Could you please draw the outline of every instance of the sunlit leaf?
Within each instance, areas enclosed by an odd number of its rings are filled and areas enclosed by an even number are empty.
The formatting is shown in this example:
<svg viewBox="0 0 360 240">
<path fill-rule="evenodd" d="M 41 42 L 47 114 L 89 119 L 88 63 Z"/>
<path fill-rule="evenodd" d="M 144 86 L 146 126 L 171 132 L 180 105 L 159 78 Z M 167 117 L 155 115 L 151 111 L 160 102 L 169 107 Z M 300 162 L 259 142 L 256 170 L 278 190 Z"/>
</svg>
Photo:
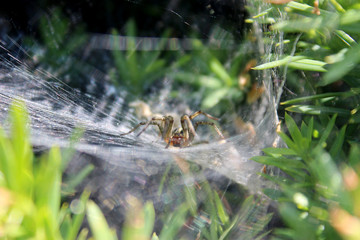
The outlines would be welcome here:
<svg viewBox="0 0 360 240">
<path fill-rule="evenodd" d="M 357 44 L 357 42 L 349 35 L 345 32 L 341 30 L 337 30 L 333 32 L 336 33 L 334 34 L 342 40 L 342 42 L 347 43 L 345 44 L 349 46 L 349 47 Z M 346 53 L 346 50 L 345 52 L 343 51 L 344 49 L 339 52 L 343 52 Z"/>
<path fill-rule="evenodd" d="M 85 216 L 86 211 L 86 202 L 87 202 L 90 195 L 90 193 L 86 191 L 84 192 L 83 192 L 81 196 L 78 204 L 79 204 L 80 211 L 76 212 L 77 213 L 73 215 L 73 219 L 72 223 L 70 227 L 70 230 L 67 235 L 65 239 L 68 240 L 75 240 L 78 234 L 82 224 L 83 224 L 83 220 Z M 87 236 L 87 231 L 86 234 Z"/>
<path fill-rule="evenodd" d="M 287 111 L 300 113 L 316 115 L 325 114 L 331 115 L 333 114 L 337 114 L 341 116 L 348 116 L 350 115 L 350 111 L 342 108 L 328 107 L 324 106 L 304 105 L 292 105 L 294 106 L 287 107 L 286 110 Z"/>
<path fill-rule="evenodd" d="M 218 77 L 225 83 L 225 85 L 229 87 L 232 86 L 233 82 L 232 78 L 231 77 L 227 72 L 225 68 L 223 66 L 219 61 L 218 59 L 214 58 L 210 60 L 210 68 L 216 75 Z"/>
<path fill-rule="evenodd" d="M 105 218 L 102 213 L 100 209 L 94 202 L 90 201 L 87 204 L 87 218 L 89 222 L 91 231 L 93 236 L 95 240 L 101 240 L 106 239 L 113 240 L 117 239 L 114 231 L 110 229 L 107 223 Z"/>
<path fill-rule="evenodd" d="M 315 60 L 307 59 L 304 59 L 296 61 L 289 63 L 289 65 L 288 66 L 295 69 L 308 71 L 321 72 L 326 72 L 327 70 L 322 67 L 326 65 L 326 63 L 324 62 Z"/>
<path fill-rule="evenodd" d="M 303 102 L 316 100 L 325 98 L 336 97 L 342 97 L 344 98 L 356 95 L 357 94 L 356 92 L 351 90 L 352 91 L 342 92 L 338 92 L 319 94 L 302 97 L 289 100 L 282 102 L 281 101 L 281 105 L 286 105 L 299 103 Z"/>
<path fill-rule="evenodd" d="M 284 58 L 283 59 L 274 61 L 267 63 L 262 64 L 257 66 L 251 69 L 257 70 L 261 70 L 273 68 L 281 66 L 288 64 L 293 61 L 301 60 L 302 59 L 306 59 L 306 57 L 304 56 L 288 56 Z"/>
<path fill-rule="evenodd" d="M 214 198 L 217 210 L 218 216 L 222 223 L 223 224 L 227 224 L 229 220 L 229 217 L 223 205 L 221 200 L 216 192 L 214 192 Z"/>
<path fill-rule="evenodd" d="M 155 211 L 152 203 L 148 202 L 143 206 L 140 200 L 134 197 L 129 197 L 128 202 L 129 206 L 127 210 L 125 222 L 122 229 L 122 239 L 126 240 L 139 239 L 149 239 L 153 231 L 155 219 Z"/>
<path fill-rule="evenodd" d="M 262 150 L 264 151 L 263 152 L 268 155 L 275 157 L 285 155 L 293 155 L 297 154 L 291 149 L 287 148 L 266 148 Z"/>
<path fill-rule="evenodd" d="M 345 54 L 345 58 L 341 61 L 334 64 L 330 66 L 328 71 L 323 77 L 317 85 L 318 86 L 325 86 L 342 79 L 347 73 L 353 69 L 360 60 L 360 45 L 356 45 L 358 46 L 352 48 Z"/>
<path fill-rule="evenodd" d="M 229 89 L 227 88 L 221 88 L 217 90 L 216 90 L 210 94 L 203 100 L 202 104 L 202 108 L 206 109 L 210 108 L 214 106 L 222 99 L 228 94 Z"/>
<path fill-rule="evenodd" d="M 284 167 L 286 169 L 297 168 L 299 169 L 304 168 L 306 167 L 302 161 L 296 160 L 283 157 L 279 157 L 261 156 L 256 156 L 251 159 L 253 160 L 260 163 L 264 164 L 269 165 L 280 167 Z"/>
</svg>

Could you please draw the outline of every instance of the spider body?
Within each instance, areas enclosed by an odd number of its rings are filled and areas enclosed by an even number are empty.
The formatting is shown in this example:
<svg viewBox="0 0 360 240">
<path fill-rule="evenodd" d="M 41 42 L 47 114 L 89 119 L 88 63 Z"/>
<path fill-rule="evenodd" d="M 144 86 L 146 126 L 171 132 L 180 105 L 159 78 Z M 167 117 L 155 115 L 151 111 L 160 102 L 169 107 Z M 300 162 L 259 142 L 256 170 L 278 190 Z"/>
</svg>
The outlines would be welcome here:
<svg viewBox="0 0 360 240">
<path fill-rule="evenodd" d="M 173 130 L 172 134 L 167 143 L 169 145 L 175 147 L 180 147 L 185 144 L 185 140 L 182 128 L 175 128 L 177 129 Z"/>
<path fill-rule="evenodd" d="M 183 115 L 180 119 L 181 127 L 174 129 L 174 119 L 172 116 L 154 117 L 150 120 L 146 122 L 141 122 L 128 132 L 121 135 L 121 136 L 129 134 L 133 132 L 138 128 L 144 124 L 144 128 L 136 135 L 138 136 L 146 130 L 148 126 L 153 125 L 158 126 L 162 139 L 166 142 L 166 149 L 170 146 L 177 147 L 185 147 L 189 146 L 192 142 L 196 134 L 196 130 L 199 125 L 209 125 L 213 127 L 219 135 L 222 140 L 224 137 L 216 125 L 212 122 L 205 121 L 201 121 L 193 122 L 192 120 L 198 116 L 203 115 L 209 118 L 214 120 L 218 120 L 218 119 L 208 114 L 201 111 L 198 111 L 191 115 Z"/>
</svg>

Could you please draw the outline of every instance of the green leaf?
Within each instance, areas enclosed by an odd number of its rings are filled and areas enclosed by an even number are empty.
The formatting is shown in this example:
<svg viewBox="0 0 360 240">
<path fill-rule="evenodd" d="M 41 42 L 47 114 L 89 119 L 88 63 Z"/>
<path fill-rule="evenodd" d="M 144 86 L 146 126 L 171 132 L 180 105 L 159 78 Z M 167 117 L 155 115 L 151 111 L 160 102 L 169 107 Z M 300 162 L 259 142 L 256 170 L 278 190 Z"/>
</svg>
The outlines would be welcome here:
<svg viewBox="0 0 360 240">
<path fill-rule="evenodd" d="M 335 114 L 328 123 L 325 129 L 322 133 L 321 137 L 318 143 L 317 147 L 323 147 L 323 145 L 327 139 L 331 132 L 335 124 L 335 122 L 337 115 Z"/>
<path fill-rule="evenodd" d="M 214 91 L 210 94 L 205 97 L 202 103 L 202 108 L 207 109 L 214 107 L 216 104 L 226 96 L 229 90 L 228 88 L 221 88 L 219 89 Z"/>
<path fill-rule="evenodd" d="M 255 18 L 253 19 L 261 17 L 268 14 L 273 8 L 269 8 L 264 11 L 254 16 L 251 17 L 253 18 Z"/>
<path fill-rule="evenodd" d="M 356 45 L 356 46 L 352 48 L 345 54 L 345 58 L 341 61 L 331 65 L 328 71 L 323 77 L 317 85 L 318 86 L 325 86 L 330 84 L 336 81 L 340 80 L 356 66 L 360 61 L 360 45 Z"/>
<path fill-rule="evenodd" d="M 314 7 L 310 6 L 310 5 L 297 2 L 292 1 L 288 3 L 287 6 L 289 8 L 292 10 L 297 10 L 299 12 L 313 14 Z M 305 15 L 308 16 L 310 15 Z"/>
<path fill-rule="evenodd" d="M 256 157 L 252 157 L 251 159 L 257 162 L 264 164 L 278 167 L 284 171 L 297 172 L 296 168 L 297 169 L 305 169 L 306 167 L 304 163 L 299 160 L 284 158 L 286 157 L 277 157 L 277 158 L 266 156 L 254 156 Z M 303 174 L 299 172 L 300 175 L 304 175 Z"/>
<path fill-rule="evenodd" d="M 21 186 L 18 181 L 17 176 L 17 171 L 20 171 L 17 167 L 17 158 L 15 157 L 15 153 L 11 143 L 7 138 L 5 133 L 1 127 L 0 129 L 0 169 L 1 171 L 4 176 L 4 186 L 5 186 L 9 189 L 15 191 L 21 191 Z"/>
<path fill-rule="evenodd" d="M 337 30 L 334 32 L 337 37 L 348 46 L 350 47 L 356 45 L 357 45 L 356 41 L 349 35 L 345 32 L 341 30 Z M 348 51 L 344 51 L 348 49 L 345 49 L 347 48 L 340 50 L 340 54 L 341 52 L 345 53 Z"/>
<path fill-rule="evenodd" d="M 302 136 L 300 131 L 295 122 L 291 117 L 289 114 L 285 113 L 285 122 L 290 134 L 292 138 L 295 143 L 296 144 L 300 144 L 302 140 Z"/>
<path fill-rule="evenodd" d="M 308 59 L 299 59 L 301 60 L 294 61 L 288 64 L 289 67 L 292 68 L 300 70 L 308 71 L 321 72 L 325 72 L 328 71 L 324 68 L 322 67 L 326 65 L 326 63 L 321 61 Z"/>
<path fill-rule="evenodd" d="M 221 235 L 219 238 L 219 240 L 223 240 L 226 239 L 226 238 L 236 225 L 239 220 L 239 215 L 236 215 L 230 224 Z"/>
<path fill-rule="evenodd" d="M 291 239 L 317 239 L 316 237 L 316 233 L 317 225 L 308 221 L 304 221 L 301 217 L 302 212 L 296 209 L 293 205 L 289 204 L 284 204 L 279 207 L 280 214 L 287 225 L 291 227 L 292 231 L 288 230 L 287 234 L 291 234 Z"/>
<path fill-rule="evenodd" d="M 146 202 L 144 207 L 145 221 L 144 235 L 149 236 L 150 236 L 153 231 L 155 219 L 155 210 L 153 206 L 152 202 Z"/>
<path fill-rule="evenodd" d="M 333 159 L 335 157 L 341 152 L 345 137 L 345 133 L 347 125 L 344 125 L 341 129 L 336 138 L 332 146 L 331 147 L 330 152 L 329 152 Z"/>
<path fill-rule="evenodd" d="M 310 120 L 309 124 L 306 131 L 303 135 L 304 136 L 305 136 L 309 143 L 311 142 L 313 134 L 314 126 L 314 120 L 313 116 Z"/>
<path fill-rule="evenodd" d="M 342 108 L 328 107 L 324 106 L 304 105 L 294 105 L 289 107 L 288 107 L 285 109 L 286 111 L 295 112 L 299 113 L 317 115 L 324 114 L 330 115 L 333 114 L 337 114 L 341 116 L 348 116 L 350 115 L 350 111 Z"/>
<path fill-rule="evenodd" d="M 48 183 L 47 196 L 49 197 L 49 201 L 47 205 L 50 209 L 53 215 L 57 217 L 57 213 L 59 212 L 61 197 L 61 178 L 62 174 L 61 169 L 61 156 L 60 149 L 57 147 L 52 147 L 49 153 L 46 166 L 47 164 L 46 170 L 41 172 L 42 175 L 47 176 L 44 179 L 43 185 L 44 185 L 46 181 Z"/>
<path fill-rule="evenodd" d="M 273 25 L 272 24 L 272 29 L 285 32 L 291 33 L 304 32 L 309 32 L 318 29 L 322 26 L 322 18 L 320 17 L 302 17 L 304 18 L 293 20 L 287 20 L 281 21 Z"/>
<path fill-rule="evenodd" d="M 210 62 L 210 68 L 215 74 L 218 77 L 224 82 L 227 87 L 228 87 L 232 86 L 233 82 L 232 78 L 231 77 L 227 72 L 225 68 L 223 66 L 219 61 L 217 58 L 212 58 Z"/>
<path fill-rule="evenodd" d="M 344 92 L 335 92 L 329 93 L 319 94 L 308 96 L 297 98 L 281 102 L 281 105 L 286 105 L 299 103 L 303 102 L 310 101 L 327 98 L 333 98 L 340 97 L 345 98 L 353 96 L 357 94 L 357 93 L 351 90 L 350 91 Z"/>
<path fill-rule="evenodd" d="M 213 89 L 217 89 L 222 87 L 223 85 L 221 81 L 217 78 L 211 76 L 201 75 L 203 76 L 199 76 L 199 82 L 201 86 Z"/>
<path fill-rule="evenodd" d="M 294 61 L 305 59 L 307 58 L 304 56 L 288 56 L 280 60 L 273 61 L 268 63 L 262 64 L 251 69 L 256 70 L 263 70 L 277 67 L 281 66 L 286 65 Z"/>
<path fill-rule="evenodd" d="M 73 175 L 70 175 L 69 180 L 65 181 L 63 189 L 63 193 L 68 194 L 70 194 L 74 192 L 76 187 L 94 170 L 94 165 L 90 164 L 88 164 L 79 172 Z"/>
<path fill-rule="evenodd" d="M 281 138 L 285 143 L 288 147 L 297 153 L 298 153 L 299 149 L 299 148 L 285 133 L 281 132 L 278 133 Z"/>
<path fill-rule="evenodd" d="M 331 157 L 330 154 L 320 148 L 317 147 L 313 153 L 312 159 L 315 159 L 310 164 L 312 174 L 317 177 L 320 184 L 327 187 L 321 189 L 322 193 L 326 197 L 330 199 L 336 200 L 346 196 L 340 196 L 344 194 L 341 174 L 338 169 L 335 163 Z"/>
<path fill-rule="evenodd" d="M 70 227 L 70 230 L 66 238 L 66 240 L 75 240 L 78 234 L 84 219 L 86 211 L 85 212 L 86 206 L 86 204 L 90 195 L 90 193 L 86 191 L 84 191 L 81 196 L 80 198 L 79 205 L 77 210 L 74 214 L 73 217 L 73 221 Z"/>
<path fill-rule="evenodd" d="M 348 160 L 351 167 L 352 166 L 353 168 L 358 167 L 358 166 L 360 162 L 360 157 L 359 159 L 360 153 L 360 145 L 357 143 L 352 143 L 351 146 Z"/>
<path fill-rule="evenodd" d="M 159 236 L 159 239 L 176 239 L 176 236 L 185 222 L 185 217 L 189 210 L 187 204 L 181 204 L 174 212 L 170 214 L 168 221 L 165 223 L 163 228 Z"/>
<path fill-rule="evenodd" d="M 341 15 L 340 22 L 341 25 L 352 25 L 357 23 L 360 22 L 360 11 L 357 9 L 349 9 L 351 10 L 347 10 L 344 14 Z"/>
<path fill-rule="evenodd" d="M 224 225 L 228 223 L 229 221 L 229 217 L 225 210 L 221 200 L 218 195 L 216 191 L 214 191 L 214 198 L 217 210 L 217 213 L 220 220 Z"/>
<path fill-rule="evenodd" d="M 152 202 L 147 202 L 143 207 L 139 199 L 134 198 L 127 200 L 130 204 L 126 214 L 126 219 L 124 225 L 122 229 L 122 239 L 126 240 L 139 239 L 149 239 L 153 231 L 155 219 L 155 212 Z"/>
<path fill-rule="evenodd" d="M 286 155 L 296 155 L 296 154 L 292 149 L 286 148 L 267 148 L 263 149 L 263 152 L 268 155 L 275 157 Z"/>
<path fill-rule="evenodd" d="M 92 234 L 95 240 L 101 240 L 106 239 L 108 240 L 117 239 L 114 231 L 110 229 L 107 223 L 105 218 L 102 213 L 100 209 L 93 201 L 89 201 L 87 204 L 87 216 Z"/>
</svg>

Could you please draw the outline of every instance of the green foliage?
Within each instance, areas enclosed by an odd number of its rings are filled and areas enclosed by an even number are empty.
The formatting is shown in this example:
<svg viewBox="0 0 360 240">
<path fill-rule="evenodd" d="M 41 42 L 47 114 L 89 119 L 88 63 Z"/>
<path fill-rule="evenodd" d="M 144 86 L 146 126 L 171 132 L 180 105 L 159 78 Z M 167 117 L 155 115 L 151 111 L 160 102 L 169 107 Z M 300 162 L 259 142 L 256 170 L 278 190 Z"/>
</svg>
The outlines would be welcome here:
<svg viewBox="0 0 360 240">
<path fill-rule="evenodd" d="M 284 40 L 276 44 L 285 47 L 285 56 L 280 60 L 276 60 L 262 64 L 253 69 L 259 70 L 283 66 L 289 67 L 291 69 L 318 72 L 325 72 L 322 78 L 313 86 L 326 86 L 337 81 L 342 80 L 352 87 L 358 87 L 360 79 L 354 73 L 358 71 L 360 59 L 358 40 L 359 42 L 359 19 L 360 11 L 358 3 L 345 1 L 319 1 L 319 7 L 313 7 L 314 1 L 304 1 L 292 1 L 286 4 L 274 6 L 263 13 L 261 19 L 268 18 L 274 18 L 276 23 L 271 26 L 271 30 L 285 33 Z M 286 47 L 289 43 L 296 50 L 290 52 Z M 260 21 L 259 16 L 254 16 L 250 21 Z M 295 39 L 294 34 L 298 34 Z"/>
<path fill-rule="evenodd" d="M 85 210 L 88 203 L 88 219 L 96 219 L 96 226 L 91 226 L 92 232 L 94 236 L 102 236 L 95 239 L 103 239 L 104 234 L 111 231 L 98 222 L 102 215 L 101 212 L 96 211 L 96 205 L 88 201 L 89 193 L 84 192 L 80 198 L 72 201 L 70 205 L 65 202 L 61 204 L 62 173 L 65 167 L 63 166 L 61 153 L 58 147 L 51 148 L 47 154 L 38 158 L 34 156 L 29 139 L 29 132 L 27 128 L 28 122 L 27 114 L 24 107 L 21 103 L 17 102 L 11 108 L 11 116 L 10 120 L 12 124 L 9 138 L 0 127 L 0 193 L 1 197 L 0 206 L 0 238 L 5 239 L 85 239 L 88 233 L 88 229 L 80 229 L 86 212 Z M 82 173 L 82 177 L 86 176 Z"/>
<path fill-rule="evenodd" d="M 325 62 L 308 59 L 307 60 L 305 56 L 288 56 L 284 58 L 283 59 L 274 61 L 267 63 L 265 63 L 253 68 L 255 70 L 261 70 L 273 68 L 283 66 L 287 66 L 294 69 L 310 71 L 322 72 L 326 72 L 326 70 L 323 66 L 327 64 Z"/>
<path fill-rule="evenodd" d="M 155 48 L 156 49 L 138 51 L 137 47 L 136 34 L 136 26 L 134 20 L 129 20 L 126 25 L 126 50 L 117 50 L 118 46 L 121 42 L 118 32 L 114 29 L 112 32 L 113 36 L 113 48 L 116 50 L 112 51 L 116 69 L 110 72 L 110 76 L 115 86 L 121 87 L 125 87 L 133 94 L 137 96 L 141 96 L 152 86 L 154 81 L 164 76 L 168 69 L 167 60 L 161 56 L 161 49 L 164 49 L 167 33 L 165 33 L 163 37 Z"/>
<path fill-rule="evenodd" d="M 286 129 L 278 133 L 287 148 L 267 148 L 263 150 L 265 155 L 252 158 L 257 162 L 279 168 L 284 173 L 278 176 L 261 173 L 262 176 L 277 183 L 279 191 L 265 189 L 264 192 L 279 203 L 279 212 L 286 227 L 274 231 L 275 238 L 286 239 L 359 239 L 360 214 L 358 210 L 359 200 L 359 156 L 352 155 L 359 150 L 359 85 L 359 18 L 360 10 L 358 1 L 318 1 L 318 6 L 312 1 L 302 0 L 281 5 L 272 5 L 265 11 L 248 20 L 270 25 L 266 36 L 279 36 L 280 41 L 272 46 L 272 53 L 284 53 L 280 57 L 275 54 L 264 57 L 265 62 L 253 69 L 258 70 L 277 68 L 286 83 L 288 93 L 301 96 L 285 100 L 280 104 L 285 107 L 285 118 Z M 288 114 L 293 114 L 294 119 Z"/>
<path fill-rule="evenodd" d="M 98 206 L 94 203 L 94 202 L 90 201 L 87 204 L 87 214 L 89 223 L 92 230 L 94 239 L 98 240 L 102 239 L 106 239 L 113 240 L 117 239 L 116 234 L 114 231 L 109 228 L 105 218 L 102 213 Z"/>
<path fill-rule="evenodd" d="M 83 75 L 82 71 L 84 67 L 75 57 L 84 44 L 87 39 L 83 26 L 79 25 L 75 27 L 71 24 L 69 19 L 63 14 L 61 8 L 55 8 L 51 10 L 51 15 L 44 15 L 40 18 L 39 27 L 40 36 L 42 41 L 41 46 L 33 39 L 27 38 L 27 45 L 31 45 L 31 53 L 42 68 L 61 78 L 65 78 L 70 76 L 74 77 Z"/>
<path fill-rule="evenodd" d="M 338 167 L 335 160 L 346 155 L 343 145 L 346 141 L 345 136 L 346 125 L 338 131 L 335 126 L 336 115 L 327 119 L 327 124 L 324 130 L 318 128 L 322 126 L 311 117 L 308 123 L 302 122 L 301 127 L 299 129 L 294 120 L 286 113 L 285 120 L 289 135 L 282 132 L 278 133 L 289 148 L 280 148 L 276 149 L 272 148 L 264 149 L 265 156 L 254 157 L 253 160 L 268 165 L 279 167 L 288 177 L 263 175 L 265 177 L 270 179 L 278 184 L 281 189 L 281 194 L 277 196 L 269 196 L 280 202 L 280 213 L 288 228 L 276 230 L 276 234 L 285 238 L 298 239 L 324 239 L 328 236 L 333 236 L 332 239 L 336 239 L 334 234 L 335 230 L 330 224 L 330 212 L 334 206 L 330 203 L 336 203 L 342 208 L 349 210 L 353 209 L 350 193 L 344 189 L 344 184 L 341 171 Z"/>
<path fill-rule="evenodd" d="M 152 239 L 187 239 L 192 238 L 213 240 L 222 239 L 231 239 L 239 233 L 245 239 L 261 239 L 269 233 L 263 231 L 271 219 L 271 213 L 260 218 L 258 214 L 262 214 L 262 210 L 258 206 L 263 203 L 252 196 L 246 196 L 225 192 L 217 191 L 206 181 L 192 185 L 185 186 L 181 194 L 177 194 L 176 205 L 171 202 L 169 207 L 166 203 L 156 217 L 157 221 L 161 220 L 163 228 L 158 232 L 153 232 L 155 213 L 152 203 L 148 202 L 143 205 L 140 200 L 130 196 L 126 200 L 129 206 L 127 211 L 126 220 L 122 229 L 122 239 L 149 239 L 152 232 Z M 188 227 L 194 231 L 182 231 Z M 242 228 L 243 226 L 248 226 L 243 232 Z M 170 177 L 166 182 L 173 181 Z M 252 221 L 256 220 L 256 224 Z M 231 212 L 230 208 L 233 208 Z"/>
<path fill-rule="evenodd" d="M 192 88 L 188 98 L 195 102 L 199 102 L 199 107 L 202 109 L 216 108 L 219 113 L 230 104 L 234 108 L 244 102 L 251 90 L 252 85 L 255 83 L 249 71 L 251 67 L 255 64 L 252 52 L 253 47 L 249 41 L 245 40 L 239 49 L 224 49 L 212 50 L 210 45 L 205 45 L 199 41 L 193 40 L 193 46 L 194 50 L 190 51 L 177 61 L 182 61 L 182 66 L 170 74 L 175 80 L 174 94 L 180 94 L 176 88 L 180 86 Z M 224 42 L 233 40 L 230 38 Z M 201 95 L 201 99 L 197 98 Z"/>
<path fill-rule="evenodd" d="M 147 202 L 143 207 L 139 200 L 134 197 L 128 197 L 127 201 L 130 207 L 128 209 L 125 223 L 122 230 L 122 239 L 126 240 L 137 239 L 150 239 L 150 237 L 153 232 L 154 225 L 155 219 L 155 212 L 152 202 Z"/>
</svg>

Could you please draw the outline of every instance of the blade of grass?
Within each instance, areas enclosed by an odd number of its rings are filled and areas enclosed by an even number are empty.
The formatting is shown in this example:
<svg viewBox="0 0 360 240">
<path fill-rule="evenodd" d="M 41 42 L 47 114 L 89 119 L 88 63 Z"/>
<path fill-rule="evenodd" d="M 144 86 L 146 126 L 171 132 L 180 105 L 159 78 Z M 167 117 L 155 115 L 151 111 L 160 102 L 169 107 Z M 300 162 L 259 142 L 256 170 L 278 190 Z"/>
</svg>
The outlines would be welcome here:
<svg viewBox="0 0 360 240">
<path fill-rule="evenodd" d="M 176 239 L 176 237 L 175 237 L 185 222 L 185 218 L 189 210 L 187 204 L 181 204 L 171 215 L 169 219 L 165 225 L 164 226 L 159 236 L 159 239 Z"/>
<path fill-rule="evenodd" d="M 351 47 L 351 46 L 355 46 L 357 43 L 352 37 L 345 32 L 341 30 L 338 30 L 334 31 L 335 35 L 343 42 L 348 46 Z"/>
<path fill-rule="evenodd" d="M 251 69 L 256 70 L 263 70 L 277 67 L 285 65 L 297 60 L 306 59 L 306 57 L 304 56 L 288 56 L 284 58 L 283 59 L 274 61 L 267 63 L 259 65 Z"/>
<path fill-rule="evenodd" d="M 322 106 L 306 105 L 295 105 L 285 108 L 286 111 L 295 112 L 299 113 L 317 115 L 324 114 L 329 115 L 333 114 L 337 114 L 341 116 L 348 116 L 350 115 L 350 111 L 342 108 L 338 108 Z"/>
<path fill-rule="evenodd" d="M 88 201 L 90 194 L 90 192 L 84 191 L 81 196 L 80 198 L 80 202 L 82 209 L 82 211 L 78 212 L 75 214 L 74 215 L 72 224 L 70 230 L 67 235 L 66 240 L 75 240 L 79 232 L 81 226 L 83 222 L 83 220 L 85 216 L 86 211 L 85 210 L 86 202 Z"/>
<path fill-rule="evenodd" d="M 302 59 L 300 60 L 294 61 L 288 64 L 289 67 L 295 69 L 308 71 L 321 72 L 325 72 L 328 71 L 324 68 L 322 67 L 326 65 L 326 63 L 321 61 L 308 59 Z"/>
<path fill-rule="evenodd" d="M 341 129 L 336 138 L 332 146 L 331 147 L 330 152 L 329 152 L 333 159 L 334 158 L 340 153 L 340 152 L 342 148 L 344 142 L 347 125 L 344 125 Z"/>
<path fill-rule="evenodd" d="M 357 94 L 357 93 L 351 90 L 350 91 L 344 92 L 337 92 L 320 94 L 302 97 L 289 100 L 279 103 L 282 105 L 286 105 L 299 103 L 307 101 L 311 101 L 325 98 L 334 97 L 340 97 L 345 98 L 353 96 Z"/>
<path fill-rule="evenodd" d="M 330 134 L 335 124 L 335 121 L 337 117 L 337 115 L 335 114 L 328 123 L 325 129 L 322 134 L 317 146 L 318 147 L 322 147 L 325 142 Z"/>
<path fill-rule="evenodd" d="M 222 202 L 216 191 L 214 191 L 214 198 L 218 216 L 223 225 L 226 225 L 229 221 L 230 218 L 229 217 L 225 210 Z"/>
<path fill-rule="evenodd" d="M 292 149 L 286 148 L 267 148 L 263 149 L 263 151 L 264 153 L 273 157 L 279 157 L 283 155 L 296 155 L 296 154 Z"/>
<path fill-rule="evenodd" d="M 91 230 L 91 231 L 95 240 L 101 240 L 105 239 L 110 240 L 114 239 L 113 240 L 117 239 L 114 231 L 110 229 L 106 221 L 106 220 L 98 206 L 94 203 L 94 202 L 90 201 L 87 204 L 87 218 L 89 222 Z"/>
<path fill-rule="evenodd" d="M 301 143 L 302 137 L 301 133 L 295 122 L 291 116 L 289 114 L 285 113 L 285 121 L 286 125 L 294 143 L 298 145 L 298 148 L 300 143 Z"/>
</svg>

